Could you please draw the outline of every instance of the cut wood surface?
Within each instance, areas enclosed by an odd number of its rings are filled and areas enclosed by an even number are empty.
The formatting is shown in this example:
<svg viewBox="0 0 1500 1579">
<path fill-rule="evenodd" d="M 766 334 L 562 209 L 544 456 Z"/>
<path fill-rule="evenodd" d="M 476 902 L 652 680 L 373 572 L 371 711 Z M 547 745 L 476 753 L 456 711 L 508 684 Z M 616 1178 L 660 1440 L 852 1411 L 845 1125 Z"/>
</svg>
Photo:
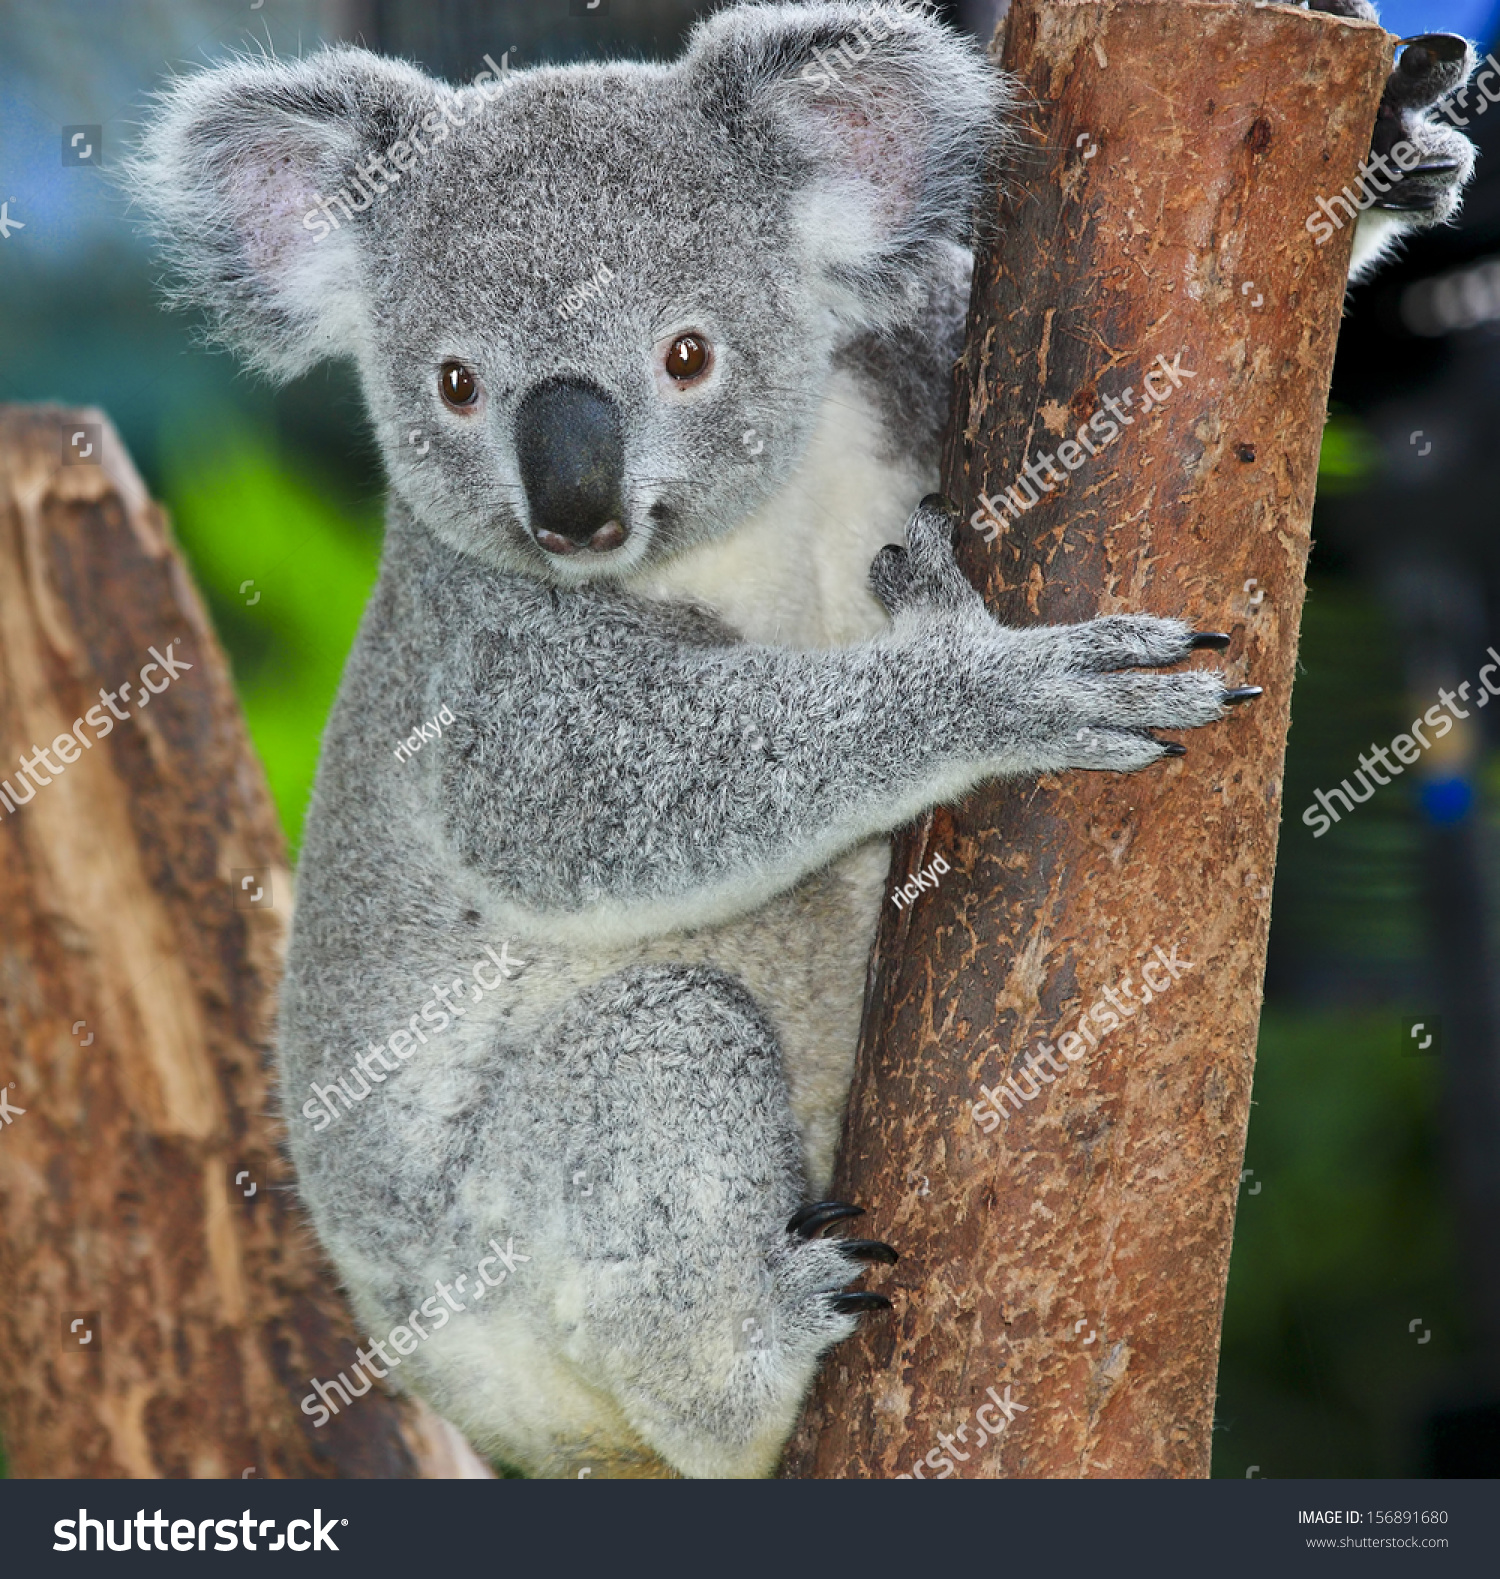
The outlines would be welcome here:
<svg viewBox="0 0 1500 1579">
<path fill-rule="evenodd" d="M 897 1244 L 901 1264 L 867 1280 L 896 1304 L 830 1357 L 784 1469 L 800 1476 L 1201 1476 L 1208 1473 L 1220 1325 L 1251 1090 L 1293 674 L 1316 469 L 1351 241 L 1349 228 L 1318 247 L 1304 225 L 1318 198 L 1355 181 L 1393 50 L 1381 29 L 1281 6 L 1015 0 L 1003 52 L 1031 102 L 1034 136 L 1014 161 L 980 257 L 945 460 L 945 491 L 962 504 L 961 562 L 1004 622 L 1027 626 L 1126 611 L 1178 615 L 1234 638 L 1222 660 L 1232 683 L 1264 686 L 1262 699 L 1182 738 L 1188 754 L 1131 777 L 1081 773 L 996 785 L 926 819 L 896 841 L 891 894 L 877 940 L 859 1064 L 834 1194 L 869 1208 L 859 1228 Z M 893 891 L 942 855 L 952 870 L 899 909 Z M 997 534 L 967 524 L 984 495 L 1004 519 Z M 1000 500 L 1030 462 L 1035 480 L 1006 512 Z M 1115 401 L 1117 437 L 1092 420 Z"/>
<path fill-rule="evenodd" d="M 167 527 L 99 411 L 0 407 L 0 791 L 0 950 L 0 1379 L 0 1433 L 12 1476 L 241 1478 L 487 1474 L 463 1441 L 428 1409 L 371 1392 L 318 1431 L 298 1407 L 313 1379 L 338 1375 L 363 1341 L 294 1202 L 271 1111 L 271 1018 L 292 894 L 283 841 L 215 639 Z"/>
</svg>

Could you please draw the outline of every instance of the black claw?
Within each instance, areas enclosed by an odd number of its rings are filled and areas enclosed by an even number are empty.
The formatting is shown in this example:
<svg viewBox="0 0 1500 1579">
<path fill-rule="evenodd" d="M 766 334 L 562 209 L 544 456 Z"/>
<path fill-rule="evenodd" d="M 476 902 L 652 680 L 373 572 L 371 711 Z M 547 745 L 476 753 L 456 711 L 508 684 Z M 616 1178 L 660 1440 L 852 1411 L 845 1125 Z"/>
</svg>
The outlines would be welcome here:
<svg viewBox="0 0 1500 1579">
<path fill-rule="evenodd" d="M 1227 689 L 1222 693 L 1222 702 L 1226 705 L 1237 705 L 1255 699 L 1263 694 L 1263 688 L 1256 686 L 1245 686 Z"/>
<path fill-rule="evenodd" d="M 1176 742 L 1164 742 L 1162 746 L 1163 755 L 1178 757 L 1186 755 L 1186 746 Z"/>
<path fill-rule="evenodd" d="M 1430 212 L 1437 206 L 1437 198 L 1426 200 L 1414 200 L 1405 202 L 1386 200 L 1377 201 L 1375 207 L 1387 212 L 1418 213 Z"/>
<path fill-rule="evenodd" d="M 831 1295 L 831 1306 L 841 1314 L 860 1314 L 877 1310 L 888 1310 L 893 1309 L 891 1301 L 883 1295 L 868 1291 L 856 1291 Z"/>
<path fill-rule="evenodd" d="M 800 1234 L 803 1238 L 812 1238 L 828 1223 L 865 1214 L 864 1209 L 847 1203 L 835 1201 L 823 1201 L 805 1205 L 796 1212 L 787 1224 L 787 1232 Z"/>
<path fill-rule="evenodd" d="M 1465 58 L 1468 49 L 1467 42 L 1457 35 L 1444 33 L 1433 33 L 1397 40 L 1397 46 L 1409 51 L 1416 50 L 1423 51 L 1430 57 L 1448 64 L 1457 64 Z M 1410 66 L 1405 65 L 1409 55 L 1403 54 L 1402 67 L 1415 74 L 1424 64 L 1419 58 L 1413 60 Z"/>
<path fill-rule="evenodd" d="M 955 516 L 959 513 L 957 505 L 948 497 L 940 493 L 929 493 L 920 502 L 919 509 L 928 509 L 937 511 L 949 516 Z"/>
<path fill-rule="evenodd" d="M 1211 631 L 1203 631 L 1193 633 L 1189 644 L 1192 649 L 1203 649 L 1208 648 L 1218 650 L 1227 649 L 1231 642 L 1231 636 L 1227 633 Z"/>
<path fill-rule="evenodd" d="M 840 1250 L 855 1259 L 867 1262 L 894 1265 L 899 1259 L 899 1253 L 890 1245 L 882 1241 L 857 1239 L 834 1240 Z"/>
</svg>

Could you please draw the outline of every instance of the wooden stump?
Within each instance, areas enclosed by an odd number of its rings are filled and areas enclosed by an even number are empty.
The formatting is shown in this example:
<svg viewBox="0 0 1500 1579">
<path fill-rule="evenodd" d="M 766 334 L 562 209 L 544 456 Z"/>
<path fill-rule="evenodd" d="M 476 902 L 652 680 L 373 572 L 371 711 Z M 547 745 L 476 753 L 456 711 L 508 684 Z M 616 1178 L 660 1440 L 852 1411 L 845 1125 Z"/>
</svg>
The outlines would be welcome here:
<svg viewBox="0 0 1500 1579">
<path fill-rule="evenodd" d="M 230 685 L 226 663 L 166 526 L 101 412 L 0 407 L 0 791 L 0 1095 L 0 1429 L 13 1475 L 64 1477 L 406 1476 L 487 1473 L 453 1431 L 425 1408 L 373 1393 L 318 1432 L 298 1406 L 311 1380 L 347 1368 L 359 1335 L 295 1205 L 272 1111 L 270 1064 L 273 1004 L 292 895 L 283 842 Z"/>
</svg>

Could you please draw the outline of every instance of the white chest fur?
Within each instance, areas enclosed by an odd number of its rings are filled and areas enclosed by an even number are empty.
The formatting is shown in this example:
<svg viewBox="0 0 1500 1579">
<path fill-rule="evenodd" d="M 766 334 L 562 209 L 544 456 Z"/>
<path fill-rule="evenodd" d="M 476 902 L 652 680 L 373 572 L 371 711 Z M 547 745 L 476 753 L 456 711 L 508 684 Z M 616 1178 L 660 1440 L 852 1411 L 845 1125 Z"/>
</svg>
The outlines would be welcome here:
<svg viewBox="0 0 1500 1579">
<path fill-rule="evenodd" d="M 803 649 L 850 645 L 875 635 L 886 623 L 886 615 L 867 587 L 870 563 L 882 544 L 904 542 L 904 522 L 930 482 L 917 468 L 901 465 L 879 455 L 879 418 L 858 383 L 843 374 L 832 378 L 817 427 L 803 462 L 783 488 L 728 536 L 697 546 L 633 583 L 635 590 L 667 600 L 689 600 L 709 607 L 749 641 Z"/>
<path fill-rule="evenodd" d="M 802 649 L 848 646 L 878 634 L 888 619 L 867 585 L 870 562 L 883 543 L 903 543 L 905 522 L 918 499 L 934 485 L 931 477 L 880 456 L 877 414 L 853 379 L 835 378 L 805 460 L 783 489 L 728 537 L 700 546 L 636 583 L 647 595 L 704 604 L 749 641 Z M 890 860 L 886 839 L 860 845 L 786 894 L 733 921 L 655 942 L 648 952 L 658 958 L 712 961 L 740 976 L 770 1014 L 780 1038 L 795 1118 L 801 1130 L 810 1185 L 816 1193 L 829 1179 L 853 1063 L 870 946 Z"/>
</svg>

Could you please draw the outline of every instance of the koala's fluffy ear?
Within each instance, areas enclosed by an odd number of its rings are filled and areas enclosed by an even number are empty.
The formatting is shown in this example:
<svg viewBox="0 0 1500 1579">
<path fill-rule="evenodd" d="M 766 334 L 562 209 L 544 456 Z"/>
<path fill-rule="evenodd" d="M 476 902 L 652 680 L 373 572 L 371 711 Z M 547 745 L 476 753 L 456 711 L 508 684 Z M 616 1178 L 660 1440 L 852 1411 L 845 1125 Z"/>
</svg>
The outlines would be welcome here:
<svg viewBox="0 0 1500 1579">
<path fill-rule="evenodd" d="M 841 3 L 748 5 L 722 10 L 697 26 L 682 67 L 701 112 L 722 126 L 739 157 L 752 161 L 754 182 L 786 186 L 803 252 L 829 287 L 829 304 L 841 319 L 862 326 L 890 326 L 919 310 L 935 247 L 965 241 L 983 175 L 1004 132 L 1002 112 L 1009 98 L 1007 79 L 988 64 L 976 44 L 950 31 L 918 5 Z"/>
<path fill-rule="evenodd" d="M 435 106 L 444 89 L 413 67 L 351 47 L 324 49 L 300 61 L 240 60 L 182 78 L 158 95 L 124 178 L 175 272 L 171 299 L 208 310 L 211 334 L 241 354 L 249 364 L 279 378 L 292 377 L 324 357 L 350 353 L 363 331 L 366 271 L 360 253 L 361 215 L 335 205 L 332 226 L 318 205 L 339 192 L 353 193 L 355 206 L 370 206 L 350 180 L 359 162 L 390 147 Z"/>
</svg>

